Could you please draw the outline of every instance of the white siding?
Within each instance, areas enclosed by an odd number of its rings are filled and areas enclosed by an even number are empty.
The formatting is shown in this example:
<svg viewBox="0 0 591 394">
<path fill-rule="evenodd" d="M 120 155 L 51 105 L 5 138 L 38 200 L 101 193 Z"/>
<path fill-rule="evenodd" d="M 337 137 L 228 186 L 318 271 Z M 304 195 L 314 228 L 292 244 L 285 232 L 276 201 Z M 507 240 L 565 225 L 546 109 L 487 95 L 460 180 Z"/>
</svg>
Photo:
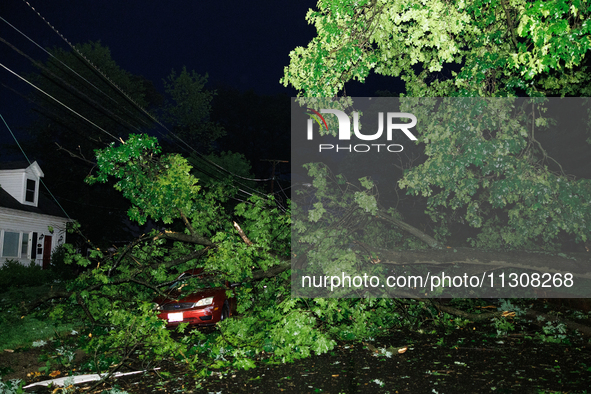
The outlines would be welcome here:
<svg viewBox="0 0 591 394">
<path fill-rule="evenodd" d="M 59 245 L 65 242 L 66 234 L 66 225 L 68 219 L 52 216 L 21 211 L 0 207 L 0 230 L 12 232 L 19 232 L 30 234 L 34 232 L 40 235 L 52 235 L 52 250 Z M 28 265 L 30 262 L 31 249 L 37 245 L 31 245 L 31 241 L 29 241 L 28 256 L 23 258 L 17 259 L 24 264 Z M 42 265 L 42 254 L 37 254 L 35 264 Z M 0 267 L 7 258 L 0 257 Z M 53 227 L 53 233 L 50 233 L 48 227 Z M 2 246 L 0 243 L 0 250 Z"/>
<path fill-rule="evenodd" d="M 6 170 L 0 171 L 0 186 L 14 198 L 21 203 L 25 200 L 23 195 L 24 189 L 25 169 L 20 169 L 18 170 Z"/>
<path fill-rule="evenodd" d="M 0 170 L 0 186 L 20 203 L 26 205 L 37 206 L 40 180 L 44 175 L 37 163 L 38 162 L 34 162 L 26 168 L 10 170 Z M 26 189 L 27 179 L 35 180 L 35 194 L 33 202 L 26 201 L 25 197 L 26 195 Z"/>
</svg>

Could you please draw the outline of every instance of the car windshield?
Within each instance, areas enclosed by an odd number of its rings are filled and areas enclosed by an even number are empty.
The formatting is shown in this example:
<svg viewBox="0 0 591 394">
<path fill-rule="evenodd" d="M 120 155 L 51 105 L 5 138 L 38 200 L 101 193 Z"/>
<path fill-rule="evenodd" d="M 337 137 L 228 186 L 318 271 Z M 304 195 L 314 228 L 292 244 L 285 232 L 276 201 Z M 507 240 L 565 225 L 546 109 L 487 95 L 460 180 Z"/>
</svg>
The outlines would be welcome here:
<svg viewBox="0 0 591 394">
<path fill-rule="evenodd" d="M 168 288 L 168 290 L 180 290 L 187 285 L 187 280 L 192 276 L 187 275 L 183 275 L 181 280 L 181 277 L 170 285 Z"/>
<path fill-rule="evenodd" d="M 198 274 L 194 274 L 189 272 L 185 272 L 181 274 L 180 274 L 178 278 L 168 287 L 168 290 L 175 290 L 179 291 L 180 290 L 187 285 L 187 282 L 192 278 L 196 278 L 203 279 L 208 275 Z M 210 286 L 206 286 L 204 287 L 208 287 Z M 202 286 L 197 286 L 200 287 Z"/>
</svg>

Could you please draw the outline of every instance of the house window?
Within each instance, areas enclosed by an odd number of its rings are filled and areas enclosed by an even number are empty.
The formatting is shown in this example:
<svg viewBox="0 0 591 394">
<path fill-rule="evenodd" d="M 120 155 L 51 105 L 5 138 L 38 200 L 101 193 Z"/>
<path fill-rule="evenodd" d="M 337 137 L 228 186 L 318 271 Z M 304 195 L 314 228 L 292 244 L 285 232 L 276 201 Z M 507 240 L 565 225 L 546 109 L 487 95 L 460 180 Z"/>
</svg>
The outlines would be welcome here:
<svg viewBox="0 0 591 394">
<path fill-rule="evenodd" d="M 24 257 L 28 255 L 29 243 L 29 238 L 28 234 L 24 233 L 22 234 L 21 251 L 21 256 Z"/>
<path fill-rule="evenodd" d="M 1 244 L 2 246 L 1 257 L 8 258 L 27 258 L 29 253 L 29 233 L 25 233 L 9 231 L 0 231 L 1 239 Z"/>
<path fill-rule="evenodd" d="M 2 257 L 19 257 L 19 249 L 20 233 L 4 231 Z"/>
<path fill-rule="evenodd" d="M 27 179 L 26 186 L 25 200 L 26 202 L 35 203 L 35 199 L 36 181 L 31 179 Z"/>
</svg>

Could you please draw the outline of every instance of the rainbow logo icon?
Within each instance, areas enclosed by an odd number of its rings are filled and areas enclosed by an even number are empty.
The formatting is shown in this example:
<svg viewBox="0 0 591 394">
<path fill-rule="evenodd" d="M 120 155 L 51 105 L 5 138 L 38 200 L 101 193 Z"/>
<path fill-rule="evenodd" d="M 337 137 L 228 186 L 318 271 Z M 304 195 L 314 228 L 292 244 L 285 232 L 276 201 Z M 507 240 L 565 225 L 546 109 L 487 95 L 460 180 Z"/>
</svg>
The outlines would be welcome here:
<svg viewBox="0 0 591 394">
<path fill-rule="evenodd" d="M 307 108 L 310 118 L 315 120 L 318 124 L 321 129 L 322 125 L 320 122 L 321 119 L 323 123 L 326 128 L 327 132 L 328 131 L 328 127 L 326 122 L 322 115 L 318 112 L 315 110 L 311 108 Z M 310 111 L 312 112 L 314 113 L 310 113 Z"/>
</svg>

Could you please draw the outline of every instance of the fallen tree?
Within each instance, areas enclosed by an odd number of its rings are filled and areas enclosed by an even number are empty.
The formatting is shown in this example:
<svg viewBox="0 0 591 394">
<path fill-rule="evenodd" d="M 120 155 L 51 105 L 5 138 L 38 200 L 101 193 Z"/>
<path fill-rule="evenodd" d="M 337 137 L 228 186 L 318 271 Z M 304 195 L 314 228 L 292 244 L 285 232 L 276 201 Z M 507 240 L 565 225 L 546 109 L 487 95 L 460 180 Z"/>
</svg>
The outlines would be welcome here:
<svg viewBox="0 0 591 394">
<path fill-rule="evenodd" d="M 558 53 L 569 57 L 566 72 L 577 72 L 578 83 L 564 73 L 560 61 L 549 62 L 546 42 L 541 42 L 545 49 L 529 52 L 528 42 L 535 48 L 539 32 L 525 28 L 513 29 L 511 17 L 498 18 L 496 4 L 469 3 L 451 12 L 458 23 L 449 24 L 447 16 L 429 24 L 425 15 L 450 11 L 446 4 L 408 6 L 400 2 L 348 2 L 320 1 L 319 11 L 308 14 L 320 32 L 308 48 L 295 51 L 283 81 L 311 95 L 333 97 L 350 78 L 364 78 L 372 67 L 388 75 L 404 74 L 410 96 L 487 96 L 468 105 L 447 100 L 408 107 L 428 120 L 419 129 L 426 160 L 419 165 L 406 167 L 400 182 L 392 179 L 390 166 L 385 177 L 414 197 L 428 198 L 426 211 L 437 226 L 430 235 L 405 222 L 394 201 L 382 210 L 375 185 L 369 177 L 349 181 L 335 178 L 324 165 L 308 164 L 311 188 L 297 191 L 293 206 L 278 206 L 274 199 L 255 194 L 238 202 L 236 185 L 223 181 L 200 185 L 186 159 L 178 155 L 163 155 L 154 137 L 134 135 L 97 153 L 97 173 L 88 179 L 91 183 L 115 180 L 115 187 L 133 204 L 127 215 L 140 224 L 150 219 L 168 228 L 152 232 L 111 254 L 94 249 L 89 257 L 70 249 L 68 261 L 88 268 L 86 273 L 44 298 L 64 300 L 54 306 L 53 315 L 84 321 L 85 346 L 100 370 L 99 358 L 109 355 L 119 367 L 133 353 L 149 364 L 171 357 L 199 371 L 206 367 L 250 368 L 261 352 L 283 362 L 331 350 L 339 340 L 362 340 L 389 332 L 398 327 L 430 324 L 439 328 L 452 316 L 473 321 L 501 321 L 514 316 L 545 317 L 505 301 L 492 312 L 479 313 L 399 289 L 397 298 L 376 298 L 366 291 L 342 291 L 326 298 L 292 297 L 292 279 L 306 269 L 313 275 L 329 275 L 366 270 L 371 274 L 399 274 L 410 267 L 418 272 L 458 266 L 471 274 L 487 273 L 501 267 L 575 273 L 584 280 L 589 273 L 584 260 L 569 260 L 563 256 L 520 252 L 537 243 L 547 247 L 563 231 L 583 242 L 589 235 L 591 189 L 588 180 L 576 180 L 566 174 L 535 137 L 546 123 L 541 102 L 492 101 L 489 96 L 513 96 L 522 92 L 564 96 L 587 91 L 589 75 L 577 65 L 588 58 L 588 35 L 580 21 L 589 12 L 577 9 L 534 9 L 522 1 L 505 14 L 522 15 L 522 20 L 555 21 L 566 13 L 572 28 L 567 34 L 580 34 L 578 59 L 570 60 L 570 46 Z M 229 281 L 242 283 L 237 291 L 239 316 L 221 322 L 210 337 L 196 330 L 179 340 L 173 339 L 152 309 L 152 300 L 182 272 L 199 267 L 212 276 L 212 286 Z M 472 243 L 480 249 L 446 248 L 449 223 L 465 222 L 478 231 Z M 437 74 L 445 61 L 461 64 L 462 70 L 457 79 L 442 81 Z M 417 26 L 436 29 L 413 35 L 413 40 L 393 43 L 390 35 L 394 28 L 403 37 Z M 456 43 L 444 54 L 430 39 L 443 36 Z M 535 25 L 554 40 L 557 29 L 549 22 Z M 393 26 L 392 12 L 405 14 L 406 21 Z M 205 285 L 196 279 L 182 290 L 189 292 Z M 421 57 L 429 64 L 417 75 L 415 65 Z M 509 19 L 512 35 L 500 35 Z M 462 122 L 448 122 L 453 114 Z M 490 18 L 474 17 L 484 11 Z M 425 244 L 430 250 L 414 250 Z M 499 114 L 507 122 L 498 124 Z M 530 66 L 542 62 L 548 67 Z M 523 74 L 532 82 L 525 85 Z M 522 35 L 517 43 L 514 33 Z"/>
<path fill-rule="evenodd" d="M 476 313 L 436 300 L 402 292 L 395 298 L 293 298 L 291 288 L 291 257 L 304 249 L 305 263 L 315 265 L 316 254 L 323 251 L 324 243 L 299 243 L 291 250 L 290 211 L 276 205 L 273 200 L 254 196 L 244 202 L 231 202 L 232 190 L 229 185 L 199 185 L 186 161 L 178 155 L 161 155 L 156 140 L 145 136 L 132 136 L 129 140 L 98 153 L 98 172 L 90 182 L 116 178 L 115 187 L 133 201 L 129 216 L 140 222 L 151 218 L 167 223 L 169 230 L 154 231 L 111 253 L 95 250 L 86 257 L 69 248 L 68 263 L 87 267 L 86 271 L 63 289 L 55 289 L 44 298 L 25 307 L 29 310 L 51 299 L 62 299 L 53 308 L 53 316 L 72 318 L 84 323 L 85 349 L 100 371 L 101 359 L 109 356 L 117 368 L 108 370 L 111 375 L 132 356 L 144 360 L 144 367 L 152 367 L 161 360 L 172 358 L 189 366 L 197 373 L 204 368 L 221 367 L 250 368 L 261 352 L 280 361 L 287 361 L 325 352 L 333 348 L 339 340 L 362 340 L 384 334 L 397 327 L 442 324 L 449 316 L 483 322 L 514 318 L 514 311 L 508 306 L 492 312 Z M 187 335 L 180 340 L 173 338 L 153 311 L 153 299 L 170 285 L 180 273 L 201 266 L 210 276 L 207 280 L 195 279 L 182 289 L 185 294 L 204 286 L 223 285 L 226 280 L 237 283 L 238 315 L 219 323 L 216 331 L 208 335 L 180 326 Z M 355 264 L 369 261 L 372 267 L 406 266 L 408 262 L 423 262 L 432 266 L 460 263 L 472 264 L 481 270 L 496 262 L 501 254 L 474 250 L 453 250 L 434 247 L 426 251 L 397 251 L 378 247 L 379 242 L 369 243 L 360 233 L 361 227 L 339 228 L 342 233 L 315 238 L 320 241 L 337 240 L 342 244 L 330 244 L 325 253 L 332 253 L 336 259 L 342 250 L 352 255 Z M 352 215 L 364 215 L 367 222 L 385 223 L 381 219 L 352 205 Z M 531 268 L 535 263 L 525 263 L 520 252 L 505 252 L 505 260 L 519 259 Z M 407 230 L 411 227 L 398 218 L 392 225 Z M 585 329 L 567 322 L 568 326 L 587 334 Z M 409 232 L 414 238 L 419 230 L 413 229 Z M 307 234 L 313 235 L 310 221 Z M 430 237 L 423 233 L 421 242 Z"/>
</svg>

